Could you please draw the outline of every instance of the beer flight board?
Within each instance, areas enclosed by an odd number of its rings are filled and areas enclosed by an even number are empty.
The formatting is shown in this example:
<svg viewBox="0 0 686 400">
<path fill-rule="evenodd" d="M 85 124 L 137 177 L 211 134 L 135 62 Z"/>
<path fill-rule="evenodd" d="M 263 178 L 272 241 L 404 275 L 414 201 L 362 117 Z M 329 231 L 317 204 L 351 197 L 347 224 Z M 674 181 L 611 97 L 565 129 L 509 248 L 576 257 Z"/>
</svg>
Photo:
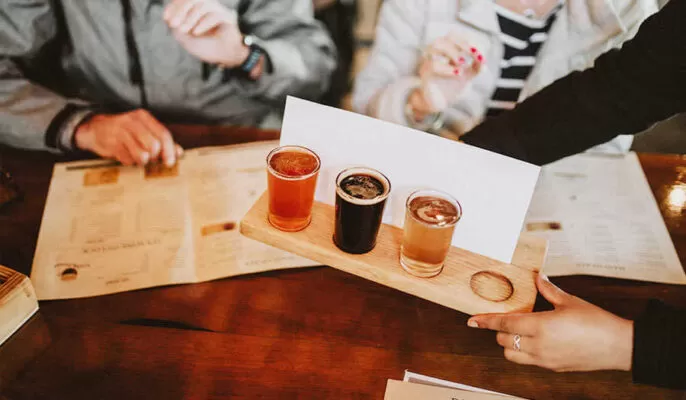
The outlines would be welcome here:
<svg viewBox="0 0 686 400">
<path fill-rule="evenodd" d="M 533 310 L 537 292 L 535 284 L 536 275 L 542 266 L 547 252 L 547 240 L 524 234 L 520 237 L 511 265 L 458 248 L 451 247 L 442 272 L 433 278 L 423 278 L 412 276 L 402 269 L 399 258 L 403 229 L 382 223 L 378 236 L 376 247 L 370 252 L 363 254 L 349 254 L 339 249 L 333 242 L 335 215 L 334 207 L 320 202 L 315 202 L 312 209 L 312 220 L 308 227 L 298 232 L 284 232 L 273 227 L 268 220 L 269 198 L 266 192 L 254 205 L 242 220 L 240 226 L 241 233 L 245 236 L 343 271 L 468 314 L 511 312 L 524 312 Z"/>
</svg>

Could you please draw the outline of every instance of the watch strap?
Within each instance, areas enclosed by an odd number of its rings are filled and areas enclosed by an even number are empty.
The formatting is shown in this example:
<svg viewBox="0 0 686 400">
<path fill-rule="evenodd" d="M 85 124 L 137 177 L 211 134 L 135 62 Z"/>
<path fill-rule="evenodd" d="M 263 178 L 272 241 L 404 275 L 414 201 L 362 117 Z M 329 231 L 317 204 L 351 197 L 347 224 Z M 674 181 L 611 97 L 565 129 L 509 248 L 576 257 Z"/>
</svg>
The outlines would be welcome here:
<svg viewBox="0 0 686 400">
<path fill-rule="evenodd" d="M 245 73 L 249 74 L 255 67 L 259 63 L 260 59 L 264 52 L 257 44 L 251 43 L 249 46 L 249 54 L 245 61 L 240 65 L 239 69 Z"/>
</svg>

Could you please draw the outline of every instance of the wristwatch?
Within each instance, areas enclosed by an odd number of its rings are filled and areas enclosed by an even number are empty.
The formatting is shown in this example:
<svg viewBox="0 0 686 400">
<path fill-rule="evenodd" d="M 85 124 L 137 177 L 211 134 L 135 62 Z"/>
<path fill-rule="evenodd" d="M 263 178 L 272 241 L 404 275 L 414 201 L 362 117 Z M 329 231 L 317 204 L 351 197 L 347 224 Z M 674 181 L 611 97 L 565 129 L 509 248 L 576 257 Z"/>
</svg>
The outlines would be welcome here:
<svg viewBox="0 0 686 400">
<path fill-rule="evenodd" d="M 260 59 L 264 52 L 256 43 L 256 37 L 249 35 L 243 35 L 243 44 L 249 48 L 249 54 L 245 61 L 240 65 L 239 69 L 245 73 L 250 74 L 254 67 L 259 63 Z"/>
</svg>

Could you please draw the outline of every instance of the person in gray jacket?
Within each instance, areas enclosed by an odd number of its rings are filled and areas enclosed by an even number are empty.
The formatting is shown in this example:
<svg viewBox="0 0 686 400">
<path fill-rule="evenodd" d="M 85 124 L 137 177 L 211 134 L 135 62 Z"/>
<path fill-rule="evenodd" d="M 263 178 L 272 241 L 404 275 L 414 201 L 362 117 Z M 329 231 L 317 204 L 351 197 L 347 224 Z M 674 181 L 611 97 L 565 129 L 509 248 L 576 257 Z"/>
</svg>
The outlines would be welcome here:
<svg viewBox="0 0 686 400">
<path fill-rule="evenodd" d="M 131 165 L 159 160 L 172 165 L 181 150 L 160 121 L 215 124 L 258 125 L 279 108 L 288 94 L 314 99 L 325 91 L 336 62 L 334 46 L 324 29 L 314 20 L 311 0 L 102 0 L 76 1 L 34 0 L 1 0 L 0 5 L 0 142 L 15 147 L 61 151 L 84 150 Z"/>
</svg>

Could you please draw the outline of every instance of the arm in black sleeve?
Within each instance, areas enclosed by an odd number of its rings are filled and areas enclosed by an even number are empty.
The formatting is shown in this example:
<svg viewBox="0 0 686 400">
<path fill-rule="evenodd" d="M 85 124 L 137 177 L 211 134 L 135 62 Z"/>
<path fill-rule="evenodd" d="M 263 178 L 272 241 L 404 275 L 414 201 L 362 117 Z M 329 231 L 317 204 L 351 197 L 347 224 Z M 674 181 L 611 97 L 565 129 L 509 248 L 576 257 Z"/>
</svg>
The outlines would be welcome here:
<svg viewBox="0 0 686 400">
<path fill-rule="evenodd" d="M 645 313 L 634 322 L 634 347 L 632 367 L 634 382 L 643 383 L 677 389 L 686 389 L 686 311 L 673 308 L 656 301 L 651 301 Z"/>
<path fill-rule="evenodd" d="M 673 0 L 658 13 L 646 20 L 633 40 L 628 42 L 619 50 L 613 50 L 597 59 L 594 67 L 583 72 L 576 72 L 555 82 L 502 116 L 487 121 L 462 137 L 466 143 L 541 165 L 585 150 L 595 145 L 606 142 L 621 134 L 636 134 L 654 124 L 686 109 L 686 7 L 686 0 Z"/>
</svg>

